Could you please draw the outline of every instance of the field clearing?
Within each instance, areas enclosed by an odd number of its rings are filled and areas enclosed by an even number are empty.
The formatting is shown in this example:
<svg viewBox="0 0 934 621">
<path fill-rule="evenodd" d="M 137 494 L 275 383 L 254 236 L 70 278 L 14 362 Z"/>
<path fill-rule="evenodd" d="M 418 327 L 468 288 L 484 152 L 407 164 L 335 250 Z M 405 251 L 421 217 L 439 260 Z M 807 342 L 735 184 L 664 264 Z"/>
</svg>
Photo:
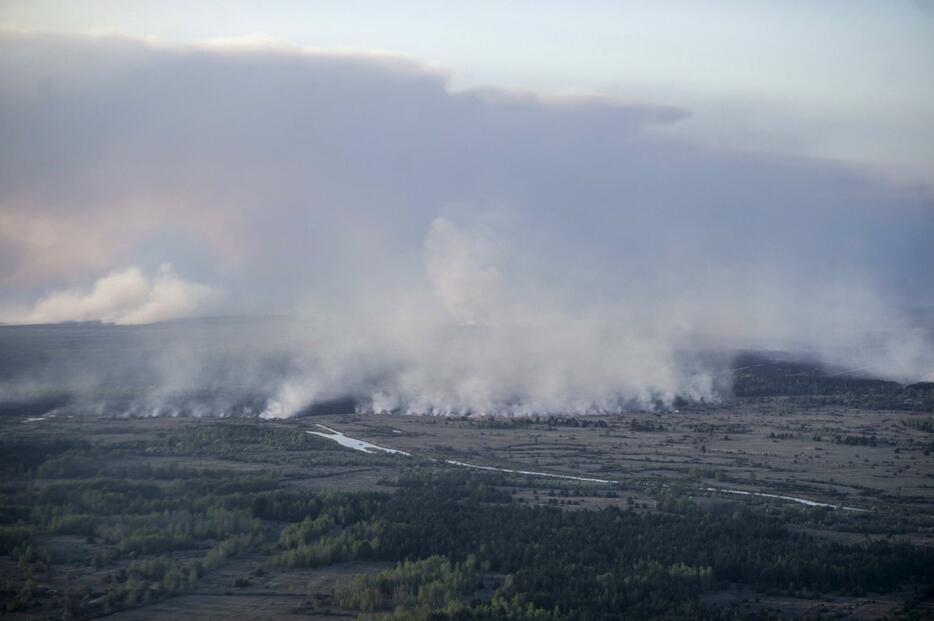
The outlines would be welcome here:
<svg viewBox="0 0 934 621">
<path fill-rule="evenodd" d="M 356 414 L 289 421 L 283 425 L 328 425 L 350 436 L 435 459 L 459 459 L 489 466 L 546 471 L 558 474 L 618 480 L 623 488 L 635 491 L 652 485 L 677 483 L 797 496 L 817 501 L 875 510 L 934 516 L 934 457 L 927 453 L 931 435 L 900 423 L 913 415 L 900 412 L 831 408 L 796 410 L 784 399 L 753 401 L 721 408 L 683 409 L 677 413 L 582 417 L 569 424 L 503 419 L 457 419 L 403 416 L 369 415 Z M 658 426 L 656 431 L 639 431 L 649 425 Z M 387 423 L 399 433 L 386 433 Z"/>
</svg>

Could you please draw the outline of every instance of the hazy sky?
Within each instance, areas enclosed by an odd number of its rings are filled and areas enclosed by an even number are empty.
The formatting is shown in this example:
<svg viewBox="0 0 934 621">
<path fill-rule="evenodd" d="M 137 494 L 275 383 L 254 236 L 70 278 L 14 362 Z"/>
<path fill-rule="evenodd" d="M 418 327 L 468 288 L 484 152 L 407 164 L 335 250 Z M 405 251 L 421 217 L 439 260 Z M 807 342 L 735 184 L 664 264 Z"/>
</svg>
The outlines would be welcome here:
<svg viewBox="0 0 934 621">
<path fill-rule="evenodd" d="M 684 355 L 695 347 L 809 347 L 829 360 L 905 381 L 934 377 L 934 342 L 917 328 L 917 307 L 934 304 L 933 16 L 923 3 L 880 2 L 554 3 L 372 3 L 46 2 L 0 2 L 0 321 L 29 324 L 89 319 L 131 325 L 204 314 L 300 315 L 330 335 L 329 345 L 295 338 L 294 367 L 275 388 L 283 414 L 351 389 L 381 409 L 423 411 L 571 410 L 715 395 L 721 371 Z"/>
<path fill-rule="evenodd" d="M 689 107 L 693 117 L 670 130 L 682 136 L 723 146 L 833 158 L 868 164 L 900 178 L 922 183 L 934 176 L 934 12 L 926 0 L 828 0 L 816 2 L 744 0 L 712 2 L 637 2 L 586 0 L 580 2 L 516 1 L 439 2 L 431 1 L 392 2 L 348 0 L 309 2 L 87 0 L 83 1 L 5 0 L 0 5 L 0 25 L 7 28 L 60 32 L 116 32 L 186 43 L 256 34 L 303 46 L 381 49 L 408 54 L 448 71 L 452 88 L 490 86 L 558 92 L 587 91 Z"/>
</svg>

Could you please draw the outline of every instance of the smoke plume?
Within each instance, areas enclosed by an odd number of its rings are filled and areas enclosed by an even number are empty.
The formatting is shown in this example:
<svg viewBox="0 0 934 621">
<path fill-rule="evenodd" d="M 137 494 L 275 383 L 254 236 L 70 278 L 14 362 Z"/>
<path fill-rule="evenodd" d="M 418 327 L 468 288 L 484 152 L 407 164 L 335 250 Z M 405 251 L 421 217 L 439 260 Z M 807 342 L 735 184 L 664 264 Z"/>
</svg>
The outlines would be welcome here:
<svg viewBox="0 0 934 621">
<path fill-rule="evenodd" d="M 374 411 L 454 413 L 588 412 L 671 405 L 677 397 L 715 400 L 730 392 L 724 359 L 709 353 L 754 348 L 805 350 L 830 363 L 903 382 L 934 378 L 934 346 L 914 311 L 934 302 L 934 203 L 928 188 L 895 186 L 869 171 L 827 162 L 685 144 L 658 130 L 690 116 L 686 108 L 592 96 L 553 96 L 497 90 L 452 91 L 444 74 L 408 58 L 363 52 L 333 52 L 269 45 L 170 46 L 122 38 L 5 33 L 0 38 L 0 300 L 7 322 L 22 323 L 97 320 L 115 324 L 139 324 L 209 314 L 295 318 L 278 322 L 188 323 L 92 330 L 86 336 L 147 348 L 145 366 L 33 362 L 3 379 L 7 390 L 51 391 L 57 382 L 90 398 L 131 386 L 147 413 L 165 412 L 179 395 L 199 394 L 220 411 L 290 416 L 314 403 L 351 396 Z"/>
<path fill-rule="evenodd" d="M 89 290 L 65 290 L 53 292 L 41 298 L 26 312 L 12 318 L 12 323 L 43 324 L 71 321 L 100 321 L 122 325 L 151 323 L 184 317 L 203 311 L 218 298 L 218 292 L 208 286 L 189 282 L 177 276 L 170 265 L 164 263 L 153 277 L 147 277 L 137 266 L 111 272 L 97 280 Z"/>
</svg>

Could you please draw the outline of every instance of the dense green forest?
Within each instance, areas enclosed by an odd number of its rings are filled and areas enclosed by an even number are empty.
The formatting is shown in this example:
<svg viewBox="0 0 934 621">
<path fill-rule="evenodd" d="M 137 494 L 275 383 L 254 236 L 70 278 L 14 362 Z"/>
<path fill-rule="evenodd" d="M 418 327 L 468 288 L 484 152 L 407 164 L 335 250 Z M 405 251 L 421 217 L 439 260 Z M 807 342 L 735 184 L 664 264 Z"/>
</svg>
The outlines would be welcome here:
<svg viewBox="0 0 934 621">
<path fill-rule="evenodd" d="M 385 492 L 314 492 L 296 488 L 272 466 L 244 473 L 171 464 L 154 465 L 138 455 L 166 457 L 186 452 L 238 457 L 265 445 L 265 461 L 333 463 L 360 457 L 309 435 L 255 424 L 209 423 L 146 445 L 130 442 L 105 450 L 83 442 L 25 440 L 4 443 L 0 461 L 6 481 L 0 494 L 0 553 L 17 565 L 18 576 L 4 576 L 0 591 L 4 608 L 80 619 L 144 605 L 196 589 L 200 580 L 235 558 L 261 558 L 260 572 L 279 568 L 324 567 L 347 561 L 377 561 L 390 564 L 380 573 L 344 580 L 325 601 L 309 599 L 309 606 L 355 610 L 362 616 L 404 619 L 601 619 L 748 618 L 749 611 L 703 605 L 701 596 L 737 584 L 761 593 L 808 597 L 824 593 L 850 594 L 883 593 L 914 580 L 934 579 L 934 553 L 893 540 L 873 539 L 845 544 L 814 538 L 788 527 L 789 520 L 818 522 L 829 518 L 826 509 L 790 509 L 767 513 L 733 501 L 705 507 L 676 489 L 658 490 L 658 512 L 617 508 L 577 510 L 515 502 L 516 479 L 504 473 L 473 473 L 426 462 L 398 461 L 400 477 L 385 484 Z M 80 562 L 105 577 L 102 584 L 77 585 L 59 592 L 42 585 L 64 560 L 48 546 L 49 536 L 79 536 L 97 552 Z M 568 482 L 541 482 L 565 493 Z"/>
<path fill-rule="evenodd" d="M 850 374 L 830 373 L 816 363 L 774 360 L 758 355 L 740 355 L 734 362 L 733 394 L 740 398 L 783 396 L 797 397 L 801 405 L 835 405 L 864 408 L 934 412 L 934 382 L 923 382 L 906 385 L 891 381 L 854 376 Z"/>
</svg>

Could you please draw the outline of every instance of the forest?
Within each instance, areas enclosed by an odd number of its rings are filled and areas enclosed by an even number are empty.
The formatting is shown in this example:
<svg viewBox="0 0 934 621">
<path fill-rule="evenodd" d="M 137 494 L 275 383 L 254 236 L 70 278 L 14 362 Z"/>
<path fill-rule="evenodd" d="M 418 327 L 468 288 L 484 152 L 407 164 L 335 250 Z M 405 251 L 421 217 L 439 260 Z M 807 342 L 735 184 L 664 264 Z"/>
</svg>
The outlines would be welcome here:
<svg viewBox="0 0 934 621">
<path fill-rule="evenodd" d="M 799 405 L 807 406 L 834 405 L 872 409 L 900 410 L 934 412 L 934 382 L 922 382 L 906 384 L 838 372 L 832 373 L 817 364 L 800 361 L 778 361 L 754 353 L 737 356 L 734 362 L 733 395 L 738 398 L 781 396 L 796 397 Z"/>
<path fill-rule="evenodd" d="M 516 500 L 516 477 L 503 473 L 456 470 L 428 462 L 399 462 L 399 476 L 383 483 L 384 491 L 309 491 L 295 488 L 273 464 L 311 461 L 319 464 L 360 458 L 317 438 L 253 424 L 202 424 L 194 431 L 166 436 L 148 446 L 133 442 L 105 450 L 82 441 L 25 439 L 1 447 L 5 479 L 0 496 L 0 553 L 18 568 L 14 576 L 5 571 L 0 591 L 5 610 L 77 619 L 138 607 L 197 590 L 202 579 L 238 558 L 256 559 L 253 577 L 240 578 L 234 587 L 248 586 L 256 576 L 286 568 L 320 568 L 353 561 L 379 562 L 384 570 L 343 580 L 325 597 L 307 595 L 308 610 L 352 610 L 362 618 L 495 620 L 749 618 L 749 611 L 704 604 L 702 596 L 737 584 L 759 593 L 804 597 L 826 594 L 857 595 L 888 592 L 905 583 L 928 584 L 934 577 L 934 552 L 896 539 L 872 537 L 853 543 L 828 542 L 789 528 L 789 520 L 818 523 L 835 518 L 822 508 L 760 512 L 739 502 L 705 506 L 676 487 L 657 489 L 656 512 L 635 506 L 574 510 L 557 505 L 557 498 L 569 497 L 568 482 L 543 483 L 554 502 L 534 505 Z M 189 453 L 245 456 L 240 445 L 277 447 L 264 453 L 271 464 L 247 474 L 127 458 L 141 452 L 151 457 Z M 83 563 L 99 580 L 60 589 L 49 587 L 61 564 Z M 49 538 L 80 537 L 96 553 L 82 560 L 61 557 Z"/>
</svg>

